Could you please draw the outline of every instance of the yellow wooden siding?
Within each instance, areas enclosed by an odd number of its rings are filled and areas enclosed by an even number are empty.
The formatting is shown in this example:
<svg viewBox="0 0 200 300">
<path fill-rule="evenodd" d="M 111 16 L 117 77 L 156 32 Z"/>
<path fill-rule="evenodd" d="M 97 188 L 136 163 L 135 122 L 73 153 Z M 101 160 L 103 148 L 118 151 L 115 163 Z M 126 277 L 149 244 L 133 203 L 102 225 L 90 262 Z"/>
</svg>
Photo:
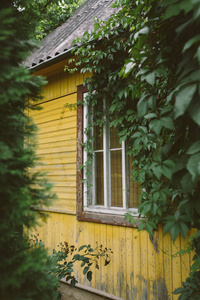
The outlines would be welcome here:
<svg viewBox="0 0 200 300">
<path fill-rule="evenodd" d="M 93 248 L 97 244 L 112 249 L 114 253 L 110 264 L 104 268 L 104 262 L 100 261 L 100 270 L 93 269 L 93 281 L 89 283 L 78 266 L 74 270 L 79 283 L 87 285 L 114 295 L 126 300 L 165 299 L 177 299 L 177 296 L 172 296 L 172 291 L 179 286 L 188 274 L 189 269 L 191 262 L 191 255 L 186 255 L 182 258 L 179 256 L 172 258 L 172 254 L 177 253 L 184 245 L 185 241 L 180 236 L 174 244 L 169 235 L 163 236 L 163 229 L 160 225 L 158 232 L 154 232 L 154 237 L 150 239 L 149 235 L 145 232 L 139 232 L 134 228 L 130 228 L 86 222 L 77 221 L 75 216 L 76 208 L 76 109 L 65 108 L 65 104 L 75 104 L 77 100 L 76 91 L 76 86 L 83 82 L 84 76 L 78 73 L 71 75 L 63 71 L 63 67 L 60 63 L 60 72 L 56 71 L 52 72 L 50 67 L 47 74 L 49 83 L 44 89 L 43 110 L 38 111 L 34 110 L 29 113 L 39 127 L 38 136 L 38 148 L 37 152 L 41 159 L 42 165 L 38 165 L 38 170 L 48 172 L 49 179 L 54 185 L 54 190 L 57 194 L 58 198 L 50 208 L 49 217 L 46 223 L 36 230 L 40 235 L 46 246 L 50 249 L 56 248 L 59 243 L 66 241 L 71 245 L 80 246 L 84 244 L 91 244 Z"/>
<path fill-rule="evenodd" d="M 50 212 L 46 223 L 35 231 L 39 233 L 39 238 L 41 238 L 49 249 L 58 249 L 57 245 L 61 242 L 67 241 L 71 245 L 78 247 L 84 244 L 91 244 L 93 248 L 98 244 L 113 250 L 113 254 L 109 265 L 105 267 L 103 259 L 100 262 L 100 270 L 93 268 L 93 279 L 90 284 L 83 274 L 78 262 L 75 268 L 76 277 L 80 283 L 114 295 L 126 300 L 165 299 L 177 299 L 177 296 L 172 295 L 172 291 L 179 286 L 188 274 L 189 268 L 187 264 L 189 258 L 188 254 L 181 257 L 179 255 L 174 258 L 170 255 L 180 250 L 180 241 L 182 238 L 178 238 L 177 242 L 173 243 L 169 235 L 163 236 L 163 231 L 160 225 L 159 231 L 154 233 L 154 237 L 150 238 L 147 232 L 138 232 L 136 228 L 129 228 L 117 226 L 96 224 L 88 222 L 78 222 L 75 216 L 66 214 Z"/>
</svg>

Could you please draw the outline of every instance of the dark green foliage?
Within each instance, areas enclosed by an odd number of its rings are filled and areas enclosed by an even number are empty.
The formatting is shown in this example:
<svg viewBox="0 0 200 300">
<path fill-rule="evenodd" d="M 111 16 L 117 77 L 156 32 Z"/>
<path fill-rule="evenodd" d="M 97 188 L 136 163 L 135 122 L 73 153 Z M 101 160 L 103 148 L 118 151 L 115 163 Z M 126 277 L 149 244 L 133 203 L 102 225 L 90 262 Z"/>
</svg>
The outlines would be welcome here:
<svg viewBox="0 0 200 300">
<path fill-rule="evenodd" d="M 93 77 L 86 80 L 89 90 L 86 102 L 93 106 L 100 99 L 106 97 L 111 100 L 110 113 L 112 120 L 111 124 L 120 128 L 120 139 L 127 141 L 129 154 L 133 156 L 133 179 L 140 182 L 142 190 L 141 197 L 141 203 L 138 208 L 140 216 L 144 216 L 139 225 L 139 230 L 146 229 L 151 235 L 159 222 L 164 223 L 164 233 L 170 232 L 174 241 L 180 233 L 185 237 L 189 229 L 194 228 L 200 229 L 200 184 L 199 180 L 200 172 L 200 51 L 200 38 L 199 34 L 200 18 L 200 2 L 196 0 L 166 0 L 162 1 L 150 0 L 139 1 L 119 0 L 114 6 L 121 8 L 117 14 L 113 16 L 105 23 L 97 19 L 95 23 L 93 33 L 86 32 L 83 37 L 74 42 L 83 45 L 74 50 L 77 57 L 75 68 L 80 68 L 82 73 L 88 71 L 93 72 Z M 196 252 L 191 276 L 188 282 L 193 283 L 194 294 L 199 292 L 198 282 L 200 261 L 199 237 L 198 233 L 193 242 L 193 248 Z M 193 299 L 185 291 L 187 297 L 180 299 Z M 128 219 L 134 222 L 134 218 L 129 215 Z M 98 46 L 100 41 L 102 46 Z"/>
<path fill-rule="evenodd" d="M 0 4 L 0 7 L 13 7 L 13 5 L 22 13 L 18 15 L 18 21 L 22 17 L 25 25 L 27 26 L 27 30 L 32 27 L 32 38 L 42 39 L 44 37 L 48 34 L 54 29 L 66 21 L 70 17 L 72 13 L 77 7 L 85 1 L 83 0 L 24 0 L 18 0 L 14 1 L 6 0 L 1 0 L 2 4 Z"/>
<path fill-rule="evenodd" d="M 0 299 L 4 300 L 53 299 L 58 296 L 56 290 L 58 281 L 49 274 L 45 273 L 47 266 L 47 254 L 44 248 L 33 249 L 27 252 L 28 247 L 23 237 L 23 226 L 30 227 L 36 224 L 38 212 L 34 208 L 38 205 L 45 205 L 49 203 L 53 197 L 50 189 L 51 187 L 46 181 L 42 174 L 36 173 L 31 169 L 37 164 L 37 158 L 34 152 L 35 143 L 34 138 L 36 128 L 26 114 L 27 108 L 31 106 L 29 99 L 31 98 L 33 102 L 40 100 L 41 86 L 46 82 L 41 78 L 30 75 L 26 69 L 20 65 L 27 55 L 27 51 L 32 49 L 33 44 L 28 40 L 31 33 L 23 20 L 23 12 L 19 12 L 17 9 L 3 8 L 1 2 L 0 19 L 0 46 L 1 50 L 0 63 L 0 177 L 0 285 Z M 5 5 L 10 5 L 9 0 Z"/>
<path fill-rule="evenodd" d="M 35 31 L 34 33 L 37 39 L 41 39 L 51 32 L 54 29 L 66 21 L 70 17 L 72 13 L 78 7 L 80 0 L 44 0 L 40 1 L 34 0 L 26 4 L 25 8 L 26 12 L 27 23 L 28 23 L 30 27 L 30 15 L 32 22 L 31 26 L 35 26 Z M 20 5 L 21 0 L 19 0 L 16 2 Z"/>
<path fill-rule="evenodd" d="M 23 18 L 24 25 L 30 33 L 30 27 L 31 29 L 31 37 L 34 38 L 41 39 L 51 32 L 54 29 L 66 21 L 71 15 L 74 10 L 78 8 L 78 6 L 82 4 L 86 0 L 25 0 L 18 0 L 14 1 L 10 0 L 1 0 L 0 7 L 5 8 L 5 7 L 9 8 L 13 7 L 13 6 L 19 10 L 18 17 L 18 21 Z"/>
</svg>

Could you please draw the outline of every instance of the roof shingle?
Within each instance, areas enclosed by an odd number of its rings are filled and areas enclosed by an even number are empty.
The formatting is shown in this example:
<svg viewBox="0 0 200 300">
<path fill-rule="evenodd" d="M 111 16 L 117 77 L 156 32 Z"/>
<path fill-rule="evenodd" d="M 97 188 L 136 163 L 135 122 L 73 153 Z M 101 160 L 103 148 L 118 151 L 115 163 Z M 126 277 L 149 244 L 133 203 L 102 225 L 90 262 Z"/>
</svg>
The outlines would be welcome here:
<svg viewBox="0 0 200 300">
<path fill-rule="evenodd" d="M 32 52 L 28 58 L 26 59 L 25 64 L 28 68 L 34 67 L 49 60 L 49 59 L 53 60 L 57 56 L 63 54 L 68 51 L 72 48 L 72 41 L 78 37 L 81 37 L 85 31 L 92 30 L 94 22 L 94 17 L 98 17 L 104 20 L 108 19 L 110 15 L 116 12 L 116 9 L 110 7 L 116 0 L 87 0 L 84 4 L 79 7 L 65 23 L 58 27 L 49 34 L 43 39 L 39 48 Z"/>
</svg>

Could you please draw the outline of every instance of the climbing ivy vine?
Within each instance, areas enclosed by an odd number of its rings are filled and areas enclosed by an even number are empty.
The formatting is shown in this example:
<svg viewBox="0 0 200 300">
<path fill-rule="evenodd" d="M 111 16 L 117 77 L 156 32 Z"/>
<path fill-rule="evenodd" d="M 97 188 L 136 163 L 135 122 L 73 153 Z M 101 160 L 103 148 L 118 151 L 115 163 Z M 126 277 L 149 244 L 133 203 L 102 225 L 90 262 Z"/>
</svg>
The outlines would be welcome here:
<svg viewBox="0 0 200 300">
<path fill-rule="evenodd" d="M 139 216 L 143 216 L 139 225 L 139 230 L 146 229 L 151 236 L 161 221 L 164 225 L 164 233 L 170 232 L 172 239 L 175 240 L 180 233 L 184 238 L 191 228 L 196 228 L 197 232 L 192 241 L 192 248 L 195 252 L 194 259 L 190 275 L 181 288 L 177 289 L 175 293 L 181 293 L 180 299 L 199 299 L 200 287 L 200 198 L 200 185 L 199 181 L 200 171 L 200 36 L 199 32 L 200 24 L 200 0 L 140 0 L 136 1 L 128 0 L 119 0 L 113 6 L 117 11 L 106 23 L 96 18 L 93 32 L 85 32 L 83 37 L 74 42 L 79 45 L 75 48 L 75 69 L 79 69 L 83 72 L 90 72 L 94 75 L 85 81 L 89 90 L 87 101 L 92 105 L 104 97 L 111 99 L 110 114 L 113 120 L 111 124 L 120 129 L 119 138 L 127 142 L 129 155 L 133 156 L 133 179 L 141 183 L 141 203 L 138 208 Z M 134 216 L 129 214 L 125 217 L 131 222 L 134 222 Z"/>
</svg>

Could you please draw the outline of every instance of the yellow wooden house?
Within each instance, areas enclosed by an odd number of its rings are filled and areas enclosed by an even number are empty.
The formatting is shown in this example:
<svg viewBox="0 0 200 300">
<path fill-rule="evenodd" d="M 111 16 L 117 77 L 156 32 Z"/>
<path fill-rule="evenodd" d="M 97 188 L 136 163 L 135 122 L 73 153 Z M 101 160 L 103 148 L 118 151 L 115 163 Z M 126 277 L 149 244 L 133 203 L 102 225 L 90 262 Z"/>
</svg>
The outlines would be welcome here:
<svg viewBox="0 0 200 300">
<path fill-rule="evenodd" d="M 128 170 L 124 145 L 119 145 L 115 132 L 105 133 L 94 148 L 95 161 L 92 171 L 92 189 L 90 202 L 85 197 L 85 187 L 82 181 L 85 171 L 79 168 L 87 158 L 82 147 L 85 138 L 84 129 L 88 121 L 85 117 L 88 108 L 82 106 L 70 109 L 65 104 L 74 104 L 83 99 L 87 90 L 83 85 L 84 78 L 89 75 L 77 72 L 73 74 L 64 71 L 64 67 L 68 64 L 68 60 L 72 55 L 72 41 L 87 30 L 92 30 L 94 17 L 107 19 L 111 13 L 115 13 L 115 9 L 110 7 L 114 0 L 88 0 L 77 9 L 70 19 L 56 29 L 43 40 L 41 46 L 30 55 L 26 62 L 29 69 L 36 75 L 44 75 L 49 83 L 44 87 L 43 100 L 37 104 L 42 106 L 43 110 L 32 110 L 28 112 L 38 127 L 38 147 L 37 152 L 43 164 L 37 167 L 42 171 L 48 172 L 48 180 L 54 184 L 53 190 L 57 193 L 57 199 L 49 208 L 39 208 L 47 211 L 49 218 L 38 229 L 39 234 L 44 243 L 50 250 L 57 247 L 60 242 L 66 241 L 71 245 L 79 246 L 90 243 L 93 248 L 97 243 L 113 250 L 111 262 L 106 268 L 101 262 L 99 270 L 93 269 L 93 278 L 90 283 L 83 275 L 81 269 L 78 265 L 75 272 L 78 283 L 73 292 L 68 289 L 65 296 L 72 295 L 62 299 L 102 299 L 147 300 L 160 299 L 164 300 L 177 299 L 176 295 L 172 295 L 173 290 L 180 286 L 187 276 L 190 268 L 192 256 L 188 254 L 183 256 L 175 255 L 187 243 L 181 236 L 173 243 L 169 235 L 163 236 L 163 229 L 161 225 L 151 239 L 147 232 L 138 232 L 137 227 L 130 226 L 124 220 L 125 211 L 132 210 L 137 211 L 137 207 L 139 195 L 139 186 L 128 181 Z M 73 296 L 78 291 L 82 292 L 81 296 Z M 63 290 L 70 287 L 63 283 Z M 118 174 L 116 180 L 113 173 Z"/>
</svg>

